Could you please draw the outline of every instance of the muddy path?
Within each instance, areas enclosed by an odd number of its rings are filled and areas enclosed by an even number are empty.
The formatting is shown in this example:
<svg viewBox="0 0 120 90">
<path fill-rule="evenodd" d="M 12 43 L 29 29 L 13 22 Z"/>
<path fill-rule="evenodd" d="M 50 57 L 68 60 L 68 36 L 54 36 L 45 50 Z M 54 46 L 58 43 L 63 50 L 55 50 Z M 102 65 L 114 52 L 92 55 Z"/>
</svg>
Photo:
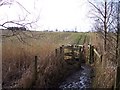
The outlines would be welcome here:
<svg viewBox="0 0 120 90">
<path fill-rule="evenodd" d="M 87 88 L 91 88 L 92 86 L 92 77 L 91 79 L 92 73 L 92 68 L 88 65 L 82 64 L 81 69 L 78 71 L 74 73 L 70 76 L 67 78 L 66 79 L 64 82 L 63 81 L 59 87 L 60 89 L 75 88 L 79 89 L 79 90 Z"/>
</svg>

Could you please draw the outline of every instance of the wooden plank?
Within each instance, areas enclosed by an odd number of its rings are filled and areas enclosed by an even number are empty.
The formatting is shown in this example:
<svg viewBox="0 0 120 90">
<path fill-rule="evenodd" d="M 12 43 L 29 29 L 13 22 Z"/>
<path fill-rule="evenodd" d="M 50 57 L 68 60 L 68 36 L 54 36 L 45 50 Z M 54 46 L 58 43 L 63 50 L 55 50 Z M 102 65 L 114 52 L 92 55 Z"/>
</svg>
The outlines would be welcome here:
<svg viewBox="0 0 120 90">
<path fill-rule="evenodd" d="M 73 58 L 70 56 L 64 56 L 64 60 L 69 60 Z"/>
<path fill-rule="evenodd" d="M 101 56 L 96 50 L 95 48 L 94 50 L 95 54 L 100 58 L 101 58 Z"/>
<path fill-rule="evenodd" d="M 65 56 L 72 56 L 72 52 L 67 52 L 69 53 L 64 53 Z"/>
<path fill-rule="evenodd" d="M 65 48 L 64 51 L 73 51 L 71 50 L 78 51 L 80 49 L 78 48 L 70 48 L 72 49 L 68 48 Z"/>
<path fill-rule="evenodd" d="M 64 46 L 64 49 L 72 49 L 74 47 L 72 46 Z"/>
</svg>

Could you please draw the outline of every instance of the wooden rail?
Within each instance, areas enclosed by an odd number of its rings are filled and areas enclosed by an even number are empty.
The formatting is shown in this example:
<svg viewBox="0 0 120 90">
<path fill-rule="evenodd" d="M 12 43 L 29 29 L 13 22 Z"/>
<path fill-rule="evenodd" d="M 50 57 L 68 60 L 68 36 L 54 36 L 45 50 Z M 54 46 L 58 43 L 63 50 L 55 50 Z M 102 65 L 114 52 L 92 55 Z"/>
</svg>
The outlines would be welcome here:
<svg viewBox="0 0 120 90">
<path fill-rule="evenodd" d="M 81 48 L 82 50 L 83 45 L 70 45 L 68 46 L 64 46 L 64 50 L 63 48 L 64 54 L 64 60 L 68 60 L 69 59 L 73 60 L 80 59 L 81 55 L 81 50 L 82 52 Z"/>
<path fill-rule="evenodd" d="M 97 62 L 99 58 L 101 62 L 102 60 L 102 55 L 100 55 L 96 49 L 95 49 L 93 45 L 88 45 L 89 51 L 88 49 L 89 53 L 89 64 L 91 64 L 95 62 L 97 57 Z"/>
<path fill-rule="evenodd" d="M 87 62 L 90 64 L 94 63 L 95 56 L 98 56 L 96 57 L 100 58 L 101 62 L 102 60 L 102 55 L 100 55 L 94 47 L 93 45 L 87 45 L 88 49 L 87 51 L 84 51 L 85 50 L 85 46 L 83 45 L 68 45 L 66 46 L 62 45 L 62 50 L 61 48 L 60 53 L 61 51 L 64 57 L 64 60 L 73 60 L 77 59 L 82 60 L 83 55 L 88 57 L 89 58 Z M 89 54 L 88 52 L 89 55 L 85 55 L 83 54 L 87 54 L 83 52 L 87 52 L 88 50 Z M 58 51 L 58 50 L 55 50 L 57 55 Z"/>
<path fill-rule="evenodd" d="M 100 58 L 101 58 L 101 55 L 96 51 L 98 50 L 94 49 L 94 53 Z"/>
</svg>

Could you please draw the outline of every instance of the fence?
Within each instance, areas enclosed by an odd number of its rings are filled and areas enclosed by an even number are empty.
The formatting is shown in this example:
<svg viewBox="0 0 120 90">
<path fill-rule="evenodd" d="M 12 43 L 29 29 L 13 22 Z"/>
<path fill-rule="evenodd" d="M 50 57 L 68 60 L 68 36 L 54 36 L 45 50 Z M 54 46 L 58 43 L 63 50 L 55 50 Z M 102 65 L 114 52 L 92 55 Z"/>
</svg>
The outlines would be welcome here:
<svg viewBox="0 0 120 90">
<path fill-rule="evenodd" d="M 64 60 L 77 60 L 82 62 L 83 59 L 86 59 L 86 63 L 91 64 L 97 63 L 101 63 L 102 61 L 102 56 L 104 55 L 100 55 L 94 47 L 93 45 L 87 45 L 88 48 L 86 49 L 87 48 L 83 45 L 69 45 L 65 46 L 63 44 L 60 48 L 56 49 L 55 50 L 55 54 L 56 56 L 60 54 L 61 55 L 62 55 Z"/>
<path fill-rule="evenodd" d="M 76 45 L 71 45 L 67 46 L 64 46 L 64 60 L 71 60 L 69 59 L 74 60 L 80 60 L 82 52 L 82 46 Z"/>
<path fill-rule="evenodd" d="M 73 60 L 71 61 L 78 60 L 79 61 L 81 59 L 82 55 L 82 49 L 83 45 L 80 45 L 76 46 L 78 45 L 73 45 L 69 46 L 69 45 L 66 46 L 62 45 L 62 46 L 54 50 L 56 51 L 52 52 L 53 55 L 54 53 L 54 57 L 59 58 L 62 60 L 65 60 L 67 62 L 68 61 L 69 63 L 69 60 Z M 38 56 L 35 56 L 33 63 L 33 68 L 32 66 L 33 69 L 31 73 L 33 73 L 34 77 L 32 78 L 34 78 L 32 82 L 30 83 L 35 83 L 38 77 L 39 70 L 37 69 L 39 69 L 38 66 L 39 68 L 38 62 L 38 58 L 39 60 Z"/>
<path fill-rule="evenodd" d="M 91 56 L 90 60 L 91 62 L 89 63 L 91 64 L 92 61 L 93 64 L 94 62 L 95 67 L 94 65 L 95 70 L 94 68 L 94 73 L 96 77 L 95 84 L 97 83 L 97 86 L 99 86 L 99 82 L 97 81 L 101 81 L 98 79 L 103 78 L 102 75 L 104 72 L 101 74 L 100 71 L 101 73 L 103 69 L 103 72 L 105 68 L 103 68 L 107 65 L 104 65 L 104 62 L 107 62 L 104 60 L 103 62 L 103 55 L 100 55 L 94 47 L 95 46 L 91 46 L 90 44 L 90 58 Z M 115 84 L 114 83 L 115 87 L 114 85 L 114 90 L 119 90 L 120 88 L 120 73 L 116 73 L 117 71 L 118 72 L 120 72 L 120 67 L 117 67 L 116 69 Z M 109 74 L 105 79 L 103 83 L 103 84 L 110 83 L 111 82 L 109 78 L 112 78 L 110 76 Z M 107 79 L 109 79 L 109 82 L 106 82 Z M 115 78 L 113 77 L 112 77 L 113 80 Z M 97 77 L 100 76 L 101 75 L 101 77 Z M 96 74 L 97 72 L 97 76 Z"/>
<path fill-rule="evenodd" d="M 103 67 L 101 67 L 102 65 L 102 59 L 103 55 L 100 55 L 97 50 L 96 50 L 94 46 L 90 45 L 90 58 L 91 56 L 90 60 L 90 64 L 92 64 L 94 69 L 94 73 L 93 74 L 94 78 L 93 79 L 93 83 L 94 87 L 93 85 L 94 88 L 100 87 L 100 79 L 101 77 L 100 76 L 102 75 L 101 71 L 102 73 L 102 69 L 99 69 Z"/>
<path fill-rule="evenodd" d="M 84 50 L 84 45 L 66 45 L 68 46 L 62 45 L 62 46 L 56 49 L 55 49 L 54 53 L 56 58 L 57 56 L 59 58 L 60 55 L 61 57 L 61 59 L 66 61 L 73 60 L 73 61 L 77 60 L 81 63 L 83 59 L 83 57 L 85 50 L 84 52 L 85 48 Z M 99 68 L 98 65 L 101 65 L 101 67 L 103 62 L 102 58 L 103 60 L 103 55 L 100 55 L 97 51 L 93 45 L 89 45 L 87 46 L 88 48 L 87 53 L 88 51 L 87 63 L 91 65 L 96 65 L 94 66 L 95 68 L 94 70 L 95 74 L 96 74 L 96 72 L 98 73 L 97 74 L 100 74 L 99 71 L 97 71 L 95 70 L 101 70 L 96 68 Z M 38 72 L 37 67 L 37 58 L 38 60 L 37 56 L 35 56 L 34 65 L 35 80 L 34 83 L 37 79 L 37 72 L 38 74 L 37 70 Z M 97 76 L 98 75 L 95 75 L 96 77 L 97 79 L 95 82 L 99 84 L 97 81 L 99 81 L 100 77 L 99 79 Z"/>
</svg>

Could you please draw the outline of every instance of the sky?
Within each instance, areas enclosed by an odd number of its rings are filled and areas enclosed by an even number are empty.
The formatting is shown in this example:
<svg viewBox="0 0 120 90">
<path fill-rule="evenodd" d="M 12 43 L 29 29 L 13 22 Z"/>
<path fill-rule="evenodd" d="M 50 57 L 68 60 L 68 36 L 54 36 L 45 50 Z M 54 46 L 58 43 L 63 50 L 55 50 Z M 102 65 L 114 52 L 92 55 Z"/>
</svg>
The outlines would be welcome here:
<svg viewBox="0 0 120 90">
<path fill-rule="evenodd" d="M 4 6 L 0 7 L 0 23 L 5 22 L 7 20 L 23 20 L 26 16 L 26 21 L 24 22 L 36 21 L 34 20 L 38 19 L 37 23 L 34 24 L 32 28 L 32 29 L 41 30 L 55 30 L 57 29 L 61 31 L 64 30 L 75 30 L 76 27 L 77 31 L 87 31 L 91 30 L 92 24 L 92 20 L 88 17 L 89 15 L 90 7 L 87 1 L 88 0 L 15 0 L 13 4 L 14 5 Z M 22 6 L 19 5 L 21 4 Z"/>
</svg>

